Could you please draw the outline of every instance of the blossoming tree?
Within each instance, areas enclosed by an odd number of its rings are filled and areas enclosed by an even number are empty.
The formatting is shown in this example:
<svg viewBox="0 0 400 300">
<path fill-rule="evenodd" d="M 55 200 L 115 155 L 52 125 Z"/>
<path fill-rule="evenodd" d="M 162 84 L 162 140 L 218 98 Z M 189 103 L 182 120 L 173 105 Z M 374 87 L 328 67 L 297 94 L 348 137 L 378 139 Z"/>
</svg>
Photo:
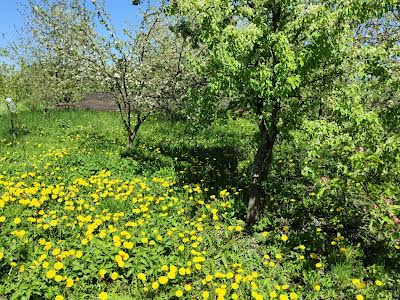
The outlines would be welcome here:
<svg viewBox="0 0 400 300">
<path fill-rule="evenodd" d="M 28 0 L 31 11 L 30 24 L 36 41 L 45 52 L 53 53 L 63 60 L 79 63 L 83 71 L 77 74 L 77 78 L 84 76 L 91 76 L 101 87 L 113 92 L 120 116 L 126 132 L 128 146 L 132 145 L 143 122 L 150 116 L 161 111 L 172 110 L 179 105 L 180 100 L 184 97 L 189 83 L 192 76 L 187 67 L 187 55 L 190 49 L 184 39 L 170 30 L 170 26 L 174 22 L 172 17 L 167 17 L 162 4 L 156 7 L 146 7 L 139 30 L 124 29 L 122 34 L 115 29 L 102 1 L 93 0 L 91 4 L 84 0 Z"/>
</svg>

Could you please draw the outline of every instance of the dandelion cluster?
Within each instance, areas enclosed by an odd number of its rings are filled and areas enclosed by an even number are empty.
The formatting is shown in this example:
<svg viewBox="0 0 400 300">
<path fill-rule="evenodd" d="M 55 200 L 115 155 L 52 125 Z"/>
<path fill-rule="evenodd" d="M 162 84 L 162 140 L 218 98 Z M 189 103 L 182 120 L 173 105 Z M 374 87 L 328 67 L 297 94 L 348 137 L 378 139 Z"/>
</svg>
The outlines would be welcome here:
<svg viewBox="0 0 400 300">
<path fill-rule="evenodd" d="M 28 162 L 21 159 L 20 153 L 11 151 L 12 144 L 2 140 L 0 162 L 0 293 L 10 298 L 31 295 L 41 299 L 116 299 L 120 296 L 130 295 L 134 299 L 277 299 L 281 300 L 345 298 L 350 299 L 389 299 L 394 282 L 377 268 L 363 269 L 355 265 L 354 270 L 340 269 L 338 262 L 353 266 L 356 250 L 344 232 L 327 233 L 322 225 L 309 224 L 299 229 L 282 220 L 281 225 L 260 224 L 253 232 L 248 231 L 238 212 L 238 205 L 245 195 L 238 187 L 210 191 L 206 185 L 181 183 L 174 176 L 122 174 L 118 170 L 124 168 L 119 165 L 112 170 L 98 168 L 101 163 L 96 159 L 95 169 L 91 160 L 79 166 L 78 161 L 99 156 L 104 161 L 118 157 L 117 151 L 101 150 L 78 146 L 87 142 L 87 135 L 79 132 L 62 137 L 73 145 L 43 150 L 42 144 L 26 142 L 25 146 L 35 147 L 36 152 Z M 155 146 L 154 155 L 162 155 Z"/>
</svg>

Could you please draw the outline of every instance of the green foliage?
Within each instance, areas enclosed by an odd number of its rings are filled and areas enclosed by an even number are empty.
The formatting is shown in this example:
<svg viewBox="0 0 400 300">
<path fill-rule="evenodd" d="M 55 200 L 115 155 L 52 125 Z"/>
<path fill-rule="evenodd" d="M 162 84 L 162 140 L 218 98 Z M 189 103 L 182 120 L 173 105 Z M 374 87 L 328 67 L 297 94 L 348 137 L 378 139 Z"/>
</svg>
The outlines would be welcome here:
<svg viewBox="0 0 400 300">
<path fill-rule="evenodd" d="M 178 289 L 183 291 L 183 299 L 200 298 L 205 290 L 215 297 L 215 289 L 226 284 L 227 296 L 235 293 L 251 300 L 252 281 L 256 284 L 258 293 L 267 299 L 272 295 L 296 293 L 298 299 L 354 299 L 357 294 L 369 299 L 396 299 L 400 296 L 398 224 L 393 219 L 398 216 L 399 140 L 392 136 L 382 139 L 383 128 L 376 113 L 366 114 L 361 104 L 350 110 L 333 101 L 329 117 L 319 120 L 304 120 L 301 128 L 291 131 L 285 143 L 278 143 L 274 158 L 275 163 L 265 187 L 269 195 L 266 214 L 252 232 L 235 231 L 236 226 L 242 226 L 246 194 L 240 188 L 247 185 L 247 176 L 255 128 L 250 120 L 220 120 L 204 131 L 185 133 L 186 122 L 173 122 L 152 118 L 142 129 L 138 146 L 125 153 L 125 159 L 120 156 L 124 148 L 124 131 L 112 125 L 119 119 L 115 113 L 60 111 L 47 114 L 25 112 L 19 117 L 31 132 L 14 142 L 5 130 L 0 131 L 0 166 L 2 171 L 0 197 L 3 201 L 9 183 L 25 182 L 27 188 L 39 181 L 56 196 L 78 188 L 79 192 L 69 200 L 83 201 L 96 210 L 65 211 L 65 200 L 46 200 L 45 213 L 55 210 L 58 222 L 72 222 L 80 215 L 100 215 L 105 209 L 111 214 L 125 213 L 111 223 L 121 232 L 126 222 L 140 219 L 132 210 L 137 207 L 132 202 L 140 192 L 150 197 L 176 197 L 177 201 L 168 211 L 168 218 L 161 217 L 163 204 L 150 203 L 151 223 L 138 229 L 128 228 L 136 247 L 122 250 L 130 255 L 123 268 L 116 267 L 115 257 L 119 251 L 112 240 L 113 233 L 102 239 L 97 236 L 102 229 L 109 230 L 105 224 L 100 226 L 87 246 L 82 244 L 88 224 L 65 230 L 59 225 L 46 230 L 32 226 L 26 218 L 37 215 L 38 210 L 15 201 L 0 208 L 0 215 L 10 221 L 0 225 L 0 250 L 5 256 L 0 262 L 0 273 L 9 275 L 0 277 L 0 291 L 7 296 L 22 299 L 31 293 L 31 299 L 53 299 L 58 293 L 73 299 L 96 298 L 101 291 L 106 291 L 109 299 L 131 298 L 136 299 L 172 299 Z M 178 275 L 165 286 L 153 291 L 150 284 L 166 273 L 160 270 L 162 265 L 186 266 L 191 258 L 191 243 L 184 243 L 178 234 L 167 238 L 166 232 L 174 227 L 180 232 L 191 231 L 192 222 L 196 232 L 203 240 L 196 250 L 205 252 L 201 270 L 191 266 L 191 275 Z M 63 257 L 64 267 L 59 273 L 76 280 L 72 288 L 65 288 L 66 281 L 57 282 L 46 277 L 46 272 L 54 266 L 55 259 L 51 252 L 57 247 L 64 251 L 83 250 L 83 258 Z M 45 252 L 38 242 L 41 237 L 49 241 L 63 240 L 59 244 L 55 243 L 48 255 L 49 269 L 28 268 L 31 262 Z M 128 200 L 115 199 L 124 194 L 124 182 L 141 182 Z M 104 194 L 108 184 L 114 194 L 105 196 L 98 206 L 92 204 L 92 194 Z M 240 283 L 238 291 L 231 288 L 237 274 L 258 276 Z M 158 243 L 154 246 L 144 246 L 141 241 L 143 231 Z M 24 229 L 28 233 L 21 239 L 10 235 L 12 231 Z M 117 271 L 122 277 L 116 281 L 109 279 L 110 271 Z M 98 271 L 102 268 L 107 269 L 106 281 L 99 278 Z M 141 282 L 136 276 L 142 272 L 146 274 L 146 282 Z M 164 237 L 163 241 L 156 241 L 155 228 Z M 211 283 L 201 283 L 210 273 L 213 277 Z M 22 227 L 13 223 L 15 217 L 22 218 Z M 85 229 L 78 240 L 75 235 L 80 229 Z M 186 246 L 183 253 L 176 248 L 182 244 Z M 184 284 L 191 284 L 191 291 L 184 290 Z M 215 278 L 219 272 L 226 275 L 222 278 Z M 25 266 L 24 272 L 18 272 L 21 265 Z M 46 225 L 52 219 L 44 216 Z M 197 233 L 199 221 L 203 228 Z M 170 187 L 161 185 L 168 180 Z M 212 209 L 218 210 L 216 219 Z M 12 268 L 10 261 L 18 264 Z M 27 248 L 24 238 L 29 240 Z"/>
<path fill-rule="evenodd" d="M 185 1 L 172 1 L 169 13 L 179 16 L 182 20 L 178 27 L 184 36 L 188 36 L 195 47 L 202 47 L 207 54 L 207 59 L 199 58 L 195 63 L 199 73 L 207 76 L 207 84 L 200 91 L 200 96 L 194 97 L 195 107 L 204 107 L 199 116 L 214 116 L 214 111 L 221 106 L 221 99 L 228 98 L 230 103 L 224 108 L 231 108 L 250 111 L 259 127 L 258 146 L 252 169 L 248 213 L 248 223 L 254 223 L 259 219 L 263 204 L 261 183 L 263 178 L 267 178 L 273 162 L 272 157 L 276 143 L 287 138 L 289 131 L 301 127 L 305 118 L 311 120 L 329 108 L 331 98 L 338 86 L 345 86 L 351 80 L 360 87 L 362 72 L 355 76 L 354 68 L 347 69 L 349 65 L 357 64 L 361 61 L 358 56 L 369 51 L 374 54 L 366 55 L 369 59 L 364 66 L 373 77 L 380 77 L 387 82 L 388 66 L 380 62 L 379 58 L 390 53 L 392 65 L 398 63 L 397 51 L 377 51 L 386 42 L 381 42 L 378 47 L 369 49 L 368 44 L 360 42 L 356 39 L 356 30 L 365 25 L 365 31 L 371 29 L 370 21 L 397 13 L 396 6 L 393 1 L 330 1 L 268 1 Z M 354 101 L 336 97 L 334 101 Z M 352 90 L 351 83 L 348 90 Z"/>
<path fill-rule="evenodd" d="M 399 8 L 394 1 L 266 1 L 262 0 L 246 1 L 172 1 L 160 10 L 147 10 L 139 34 L 126 31 L 127 40 L 117 39 L 102 2 L 93 1 L 93 10 L 87 11 L 81 0 L 59 1 L 31 0 L 34 22 L 38 42 L 47 47 L 47 54 L 41 60 L 26 64 L 19 73 L 5 65 L 0 67 L 0 95 L 12 94 L 20 102 L 38 98 L 53 101 L 82 91 L 75 86 L 84 74 L 99 81 L 103 88 L 113 88 L 119 92 L 120 114 L 64 111 L 45 114 L 22 112 L 20 127 L 28 129 L 14 140 L 7 130 L 5 118 L 0 119 L 0 292 L 14 299 L 54 299 L 57 294 L 75 299 L 104 298 L 100 292 L 107 291 L 109 299 L 125 296 L 135 299 L 208 298 L 227 297 L 249 299 L 398 299 L 400 295 L 400 219 L 399 54 Z M 56 282 L 41 263 L 47 259 L 52 269 L 60 259 L 66 264 Z M 50 241 L 67 252 L 53 255 L 44 246 Z M 119 117 L 123 122 L 131 144 L 125 149 L 123 129 L 115 126 Z M 49 79 L 49 87 L 39 90 L 25 78 L 34 78 L 37 86 Z M 109 35 L 104 37 L 94 31 L 98 23 L 104 25 Z M 169 273 L 168 284 L 153 287 L 153 283 L 161 281 Z M 119 243 L 121 236 L 134 241 L 134 245 Z M 83 251 L 82 257 L 71 257 L 70 250 Z M 66 287 L 66 278 L 75 280 L 73 289 Z M 109 276 L 116 270 L 122 275 L 118 280 Z M 247 220 L 252 227 L 243 227 L 248 202 Z M 175 267 L 186 269 L 178 277 Z M 68 25 L 65 31 L 59 30 L 62 22 Z M 99 274 L 100 268 L 107 271 L 105 278 Z M 186 69 L 179 69 L 182 61 Z"/>
</svg>

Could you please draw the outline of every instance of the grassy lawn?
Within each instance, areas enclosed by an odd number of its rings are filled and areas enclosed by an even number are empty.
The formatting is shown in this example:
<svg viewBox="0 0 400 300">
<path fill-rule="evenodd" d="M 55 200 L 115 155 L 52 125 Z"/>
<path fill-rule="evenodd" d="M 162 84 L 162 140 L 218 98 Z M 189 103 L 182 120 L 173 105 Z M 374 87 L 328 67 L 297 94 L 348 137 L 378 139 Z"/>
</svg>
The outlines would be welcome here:
<svg viewBox="0 0 400 300">
<path fill-rule="evenodd" d="M 335 223 L 338 211 L 327 217 L 328 224 L 315 221 L 309 204 L 318 196 L 307 190 L 307 183 L 293 175 L 303 152 L 299 151 L 290 152 L 287 145 L 279 145 L 272 179 L 266 186 L 272 196 L 265 218 L 250 232 L 242 221 L 245 210 L 249 168 L 254 152 L 254 127 L 251 121 L 244 119 L 220 121 L 203 131 L 193 131 L 189 123 L 152 119 L 144 124 L 135 147 L 126 151 L 124 133 L 117 114 L 101 112 L 56 111 L 49 114 L 26 112 L 18 116 L 19 132 L 15 141 L 8 131 L 8 120 L 5 114 L 0 116 L 0 292 L 7 299 L 278 299 L 400 299 L 397 248 L 390 248 L 382 241 L 366 246 L 357 239 L 357 214 L 340 226 Z"/>
</svg>

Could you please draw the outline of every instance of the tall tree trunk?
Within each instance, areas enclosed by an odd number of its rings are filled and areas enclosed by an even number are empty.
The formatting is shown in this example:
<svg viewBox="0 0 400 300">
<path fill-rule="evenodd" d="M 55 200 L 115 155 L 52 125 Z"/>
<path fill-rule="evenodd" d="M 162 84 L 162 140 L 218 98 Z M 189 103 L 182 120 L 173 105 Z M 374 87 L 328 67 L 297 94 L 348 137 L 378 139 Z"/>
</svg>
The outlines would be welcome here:
<svg viewBox="0 0 400 300">
<path fill-rule="evenodd" d="M 256 114 L 261 118 L 258 125 L 261 136 L 258 150 L 254 159 L 251 174 L 251 180 L 249 192 L 249 199 L 247 213 L 247 224 L 250 226 L 254 225 L 260 218 L 261 213 L 265 205 L 265 201 L 263 201 L 264 191 L 263 193 L 262 183 L 268 176 L 271 168 L 273 156 L 273 149 L 278 133 L 278 127 L 279 113 L 281 109 L 279 99 L 275 98 L 271 99 L 272 105 L 271 116 L 268 126 L 265 122 L 264 115 L 264 99 L 258 96 L 256 108 Z M 281 18 L 281 7 L 272 3 L 272 28 L 274 32 L 277 32 Z M 275 66 L 279 63 L 273 48 L 271 48 L 272 58 L 272 85 L 275 89 L 277 82 L 275 72 Z"/>
<path fill-rule="evenodd" d="M 260 218 L 261 213 L 265 205 L 264 197 L 264 192 L 262 187 L 262 183 L 268 176 L 271 168 L 273 156 L 273 149 L 278 133 L 278 128 L 277 126 L 279 118 L 280 106 L 279 99 L 276 98 L 272 99 L 272 105 L 271 116 L 268 126 L 265 122 L 264 115 L 264 100 L 262 97 L 258 97 L 256 112 L 260 119 L 259 124 L 258 124 L 261 137 L 258 149 L 253 163 L 251 175 L 251 180 L 249 192 L 249 199 L 247 213 L 247 224 L 250 226 L 254 225 Z M 276 5 L 272 1 L 272 28 L 274 32 L 277 32 L 281 16 L 281 7 Z M 275 67 L 278 63 L 278 59 L 275 55 L 273 48 L 271 48 L 272 56 L 272 68 L 273 72 L 272 77 L 272 86 L 276 87 Z"/>
<path fill-rule="evenodd" d="M 273 150 L 278 134 L 277 121 L 278 123 L 278 115 L 280 108 L 279 103 L 275 102 L 272 112 L 270 124 L 271 125 L 268 130 L 264 119 L 262 116 L 258 124 L 261 136 L 259 147 L 255 156 L 253 163 L 251 175 L 251 181 L 249 191 L 249 199 L 247 213 L 247 224 L 250 226 L 254 225 L 259 219 L 262 211 L 265 205 L 263 188 L 262 187 L 262 183 L 268 176 L 271 168 L 273 156 Z"/>
</svg>

